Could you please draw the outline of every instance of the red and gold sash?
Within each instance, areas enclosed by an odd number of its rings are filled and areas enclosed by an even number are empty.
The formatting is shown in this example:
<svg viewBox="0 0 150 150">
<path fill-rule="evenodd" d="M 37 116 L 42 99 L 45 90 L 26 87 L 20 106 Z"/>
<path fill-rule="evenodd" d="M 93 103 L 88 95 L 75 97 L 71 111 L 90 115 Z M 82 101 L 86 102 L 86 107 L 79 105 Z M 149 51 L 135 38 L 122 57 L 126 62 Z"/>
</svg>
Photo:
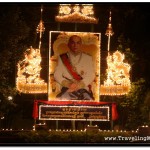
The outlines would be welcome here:
<svg viewBox="0 0 150 150">
<path fill-rule="evenodd" d="M 62 61 L 67 68 L 70 73 L 73 77 L 74 79 L 80 81 L 78 80 L 82 80 L 82 78 L 73 68 L 73 67 L 70 62 L 68 57 L 67 53 L 61 55 L 60 56 L 62 60 Z"/>
</svg>

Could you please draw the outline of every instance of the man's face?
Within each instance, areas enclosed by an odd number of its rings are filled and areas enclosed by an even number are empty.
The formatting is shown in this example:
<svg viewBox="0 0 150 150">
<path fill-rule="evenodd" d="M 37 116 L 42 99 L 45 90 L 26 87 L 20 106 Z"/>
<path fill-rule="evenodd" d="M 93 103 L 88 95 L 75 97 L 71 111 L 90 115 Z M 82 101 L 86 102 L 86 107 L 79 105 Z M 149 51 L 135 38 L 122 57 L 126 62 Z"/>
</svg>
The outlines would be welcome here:
<svg viewBox="0 0 150 150">
<path fill-rule="evenodd" d="M 69 41 L 68 46 L 70 49 L 70 51 L 74 53 L 74 54 L 78 54 L 79 53 L 81 49 L 80 50 L 81 46 L 82 42 L 81 43 L 81 38 L 77 36 L 72 36 Z"/>
</svg>

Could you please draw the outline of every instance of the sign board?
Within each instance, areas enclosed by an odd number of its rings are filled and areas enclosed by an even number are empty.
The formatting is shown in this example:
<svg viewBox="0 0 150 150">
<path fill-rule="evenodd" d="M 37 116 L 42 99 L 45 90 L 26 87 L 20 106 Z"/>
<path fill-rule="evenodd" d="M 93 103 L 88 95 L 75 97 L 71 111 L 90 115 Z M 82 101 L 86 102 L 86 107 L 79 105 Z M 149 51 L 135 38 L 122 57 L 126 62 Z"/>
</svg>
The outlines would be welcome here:
<svg viewBox="0 0 150 150">
<path fill-rule="evenodd" d="M 56 106 L 44 105 L 40 105 L 39 108 L 39 120 L 76 120 L 85 121 L 87 118 L 87 121 L 110 121 L 110 106 Z"/>
</svg>

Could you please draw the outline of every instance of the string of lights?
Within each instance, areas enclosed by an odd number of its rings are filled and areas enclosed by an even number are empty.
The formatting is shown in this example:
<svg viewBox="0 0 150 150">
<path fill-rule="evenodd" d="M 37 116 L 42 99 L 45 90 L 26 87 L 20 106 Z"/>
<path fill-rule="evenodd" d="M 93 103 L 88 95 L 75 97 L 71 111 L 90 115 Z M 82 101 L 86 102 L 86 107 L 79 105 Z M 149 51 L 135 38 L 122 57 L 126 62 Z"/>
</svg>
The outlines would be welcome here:
<svg viewBox="0 0 150 150">
<path fill-rule="evenodd" d="M 97 24 L 98 22 L 98 18 L 97 20 L 94 16 L 93 4 L 79 4 L 81 5 L 77 4 L 72 5 L 70 4 L 60 4 L 59 8 L 59 12 L 58 16 L 55 17 L 55 20 L 58 22 L 64 22 L 81 23 L 90 23 Z"/>
<path fill-rule="evenodd" d="M 130 80 L 130 74 L 129 74 L 131 66 L 128 64 L 123 62 L 125 58 L 124 54 L 123 54 L 117 50 L 111 56 L 110 51 L 110 37 L 114 34 L 111 23 L 111 10 L 110 12 L 109 21 L 108 25 L 105 36 L 106 34 L 108 37 L 108 42 L 107 49 L 108 53 L 107 60 L 107 67 L 106 71 L 107 75 L 107 79 L 105 80 L 103 85 L 101 85 L 100 90 L 100 95 L 123 95 L 127 94 L 130 90 L 130 85 L 131 87 Z"/>
</svg>

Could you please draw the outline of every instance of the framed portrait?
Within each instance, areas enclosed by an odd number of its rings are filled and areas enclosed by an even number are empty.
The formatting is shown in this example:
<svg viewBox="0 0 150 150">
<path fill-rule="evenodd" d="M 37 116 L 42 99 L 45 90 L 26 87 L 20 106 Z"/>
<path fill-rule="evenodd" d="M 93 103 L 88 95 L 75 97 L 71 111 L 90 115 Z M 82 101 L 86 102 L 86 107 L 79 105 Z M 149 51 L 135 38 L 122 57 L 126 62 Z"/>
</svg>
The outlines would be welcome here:
<svg viewBox="0 0 150 150">
<path fill-rule="evenodd" d="M 101 35 L 100 33 L 86 32 L 75 32 L 55 31 L 50 31 L 49 46 L 49 71 L 48 92 L 48 99 L 49 101 L 54 100 L 59 100 L 58 96 L 62 89 L 63 85 L 60 81 L 61 81 L 61 79 L 57 79 L 55 73 L 57 69 L 58 74 L 57 77 L 59 78 L 63 78 L 70 81 L 70 80 L 75 81 L 76 81 L 75 75 L 76 75 L 80 76 L 86 88 L 86 90 L 91 92 L 93 97 L 92 101 L 99 101 L 100 81 L 100 53 Z M 79 37 L 81 41 L 80 53 L 81 54 L 74 59 L 68 54 L 71 52 L 68 42 L 69 43 L 72 36 L 74 36 Z M 61 69 L 58 72 L 59 59 L 63 54 L 68 56 L 69 61 L 66 63 L 61 59 L 63 66 L 64 67 L 59 67 Z M 60 99 L 63 100 L 69 100 L 71 99 L 63 98 L 65 99 Z M 77 100 L 87 100 L 81 98 Z M 81 82 L 77 80 L 77 84 Z M 74 100 L 76 100 L 75 97 Z M 76 65 L 75 63 L 76 60 Z"/>
</svg>

